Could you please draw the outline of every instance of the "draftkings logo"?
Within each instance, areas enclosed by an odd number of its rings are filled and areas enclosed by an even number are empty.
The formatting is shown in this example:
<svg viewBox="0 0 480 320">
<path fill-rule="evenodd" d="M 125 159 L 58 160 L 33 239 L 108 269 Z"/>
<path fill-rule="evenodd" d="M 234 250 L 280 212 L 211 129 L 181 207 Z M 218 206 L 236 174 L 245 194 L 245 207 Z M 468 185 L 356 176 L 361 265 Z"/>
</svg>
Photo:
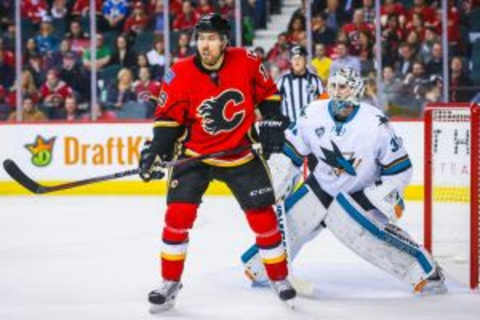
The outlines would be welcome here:
<svg viewBox="0 0 480 320">
<path fill-rule="evenodd" d="M 37 135 L 34 142 L 30 144 L 26 144 L 25 147 L 31 154 L 31 160 L 32 164 L 38 167 L 43 167 L 47 166 L 51 163 L 53 154 L 53 150 L 54 144 L 56 137 L 53 137 L 48 140 L 39 135 Z"/>
</svg>

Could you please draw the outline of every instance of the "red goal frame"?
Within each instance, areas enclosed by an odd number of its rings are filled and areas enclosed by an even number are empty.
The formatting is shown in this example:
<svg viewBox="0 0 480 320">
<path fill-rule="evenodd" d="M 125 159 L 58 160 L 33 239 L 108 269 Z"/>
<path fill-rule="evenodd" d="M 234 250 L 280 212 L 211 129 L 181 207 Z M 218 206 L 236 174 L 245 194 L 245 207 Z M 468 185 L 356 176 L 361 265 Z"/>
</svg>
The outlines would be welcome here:
<svg viewBox="0 0 480 320">
<path fill-rule="evenodd" d="M 424 116 L 424 179 L 424 245 L 429 252 L 432 252 L 432 240 L 433 238 L 432 221 L 433 188 L 432 184 L 433 164 L 432 156 L 433 152 L 432 134 L 432 114 L 434 110 L 445 109 L 470 109 L 470 132 L 471 136 L 470 155 L 470 218 L 471 225 L 470 238 L 470 287 L 473 289 L 478 288 L 479 282 L 479 213 L 479 184 L 480 128 L 480 108 L 477 104 L 459 103 L 436 103 L 426 105 Z"/>
</svg>

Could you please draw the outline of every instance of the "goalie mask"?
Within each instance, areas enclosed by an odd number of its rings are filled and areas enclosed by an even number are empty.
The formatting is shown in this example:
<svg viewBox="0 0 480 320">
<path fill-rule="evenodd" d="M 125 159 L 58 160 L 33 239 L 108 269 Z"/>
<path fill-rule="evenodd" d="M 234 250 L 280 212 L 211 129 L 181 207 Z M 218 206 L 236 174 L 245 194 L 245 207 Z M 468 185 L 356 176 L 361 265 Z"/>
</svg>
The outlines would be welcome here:
<svg viewBox="0 0 480 320">
<path fill-rule="evenodd" d="M 327 89 L 329 97 L 330 97 L 333 103 L 333 112 L 337 115 L 344 109 L 350 106 L 359 104 L 359 100 L 363 94 L 364 88 L 364 83 L 357 71 L 347 66 L 336 71 L 333 75 L 329 77 Z"/>
</svg>

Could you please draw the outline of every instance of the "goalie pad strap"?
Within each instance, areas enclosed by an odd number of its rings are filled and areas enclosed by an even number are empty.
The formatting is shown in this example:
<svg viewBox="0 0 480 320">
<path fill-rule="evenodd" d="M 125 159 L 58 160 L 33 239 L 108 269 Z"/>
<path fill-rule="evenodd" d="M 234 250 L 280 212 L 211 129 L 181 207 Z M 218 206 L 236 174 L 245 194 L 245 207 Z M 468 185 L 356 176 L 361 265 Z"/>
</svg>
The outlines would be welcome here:
<svg viewBox="0 0 480 320">
<path fill-rule="evenodd" d="M 315 195 L 325 208 L 329 208 L 329 207 L 333 200 L 333 197 L 323 190 L 315 178 L 313 174 L 310 174 L 304 183 L 308 185 Z"/>
<path fill-rule="evenodd" d="M 414 242 L 408 234 L 398 227 L 378 219 L 376 215 L 377 210 L 364 211 L 348 194 L 340 193 L 332 204 L 325 220 L 327 226 L 337 239 L 365 260 L 389 273 L 397 278 L 414 286 L 429 277 L 434 271 L 435 262 L 432 257 L 425 249 Z"/>
</svg>

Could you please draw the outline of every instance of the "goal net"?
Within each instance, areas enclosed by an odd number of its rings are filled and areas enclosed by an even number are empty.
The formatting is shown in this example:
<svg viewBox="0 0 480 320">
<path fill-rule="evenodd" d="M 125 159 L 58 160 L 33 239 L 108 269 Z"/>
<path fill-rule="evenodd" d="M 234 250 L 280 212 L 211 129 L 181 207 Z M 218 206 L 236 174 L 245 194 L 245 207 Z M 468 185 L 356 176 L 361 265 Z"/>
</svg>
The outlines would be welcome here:
<svg viewBox="0 0 480 320">
<path fill-rule="evenodd" d="M 479 116 L 480 107 L 473 105 L 447 103 L 449 104 L 434 104 L 427 106 L 425 113 L 425 159 L 424 178 L 425 184 L 424 193 L 424 242 L 427 249 L 431 251 L 436 259 L 449 275 L 461 282 L 467 284 L 472 288 L 478 287 L 479 277 L 479 207 L 478 203 L 479 187 Z"/>
</svg>

